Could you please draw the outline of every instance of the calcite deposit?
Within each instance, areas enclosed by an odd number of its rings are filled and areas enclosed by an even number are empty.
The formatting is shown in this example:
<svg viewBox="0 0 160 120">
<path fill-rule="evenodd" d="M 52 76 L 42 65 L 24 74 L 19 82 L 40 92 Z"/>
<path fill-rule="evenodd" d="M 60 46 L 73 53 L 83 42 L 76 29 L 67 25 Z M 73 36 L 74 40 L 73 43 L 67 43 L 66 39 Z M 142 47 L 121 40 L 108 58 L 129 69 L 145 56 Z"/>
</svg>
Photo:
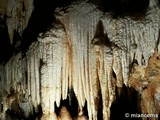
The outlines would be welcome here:
<svg viewBox="0 0 160 120">
<path fill-rule="evenodd" d="M 117 94 L 121 95 L 121 90 L 124 86 L 128 88 L 132 87 L 139 95 L 138 101 L 140 104 L 139 111 L 146 114 L 160 114 L 160 90 L 159 86 L 160 64 L 159 59 L 160 45 L 159 41 L 160 17 L 160 10 L 158 0 L 150 0 L 149 5 L 144 13 L 126 14 L 122 14 L 116 17 L 110 12 L 106 12 L 99 9 L 99 4 L 94 1 L 80 0 L 82 1 L 74 1 L 66 6 L 57 6 L 54 11 L 53 14 L 55 18 L 52 24 L 48 27 L 46 31 L 39 33 L 36 40 L 29 45 L 27 50 L 16 53 L 4 64 L 0 64 L 0 119 L 4 120 L 15 119 L 30 119 L 53 120 L 70 120 L 74 119 L 81 120 L 98 120 L 96 119 L 110 120 L 111 107 L 116 98 Z M 5 4 L 0 4 L 0 12 L 7 15 L 6 22 L 11 45 L 13 42 L 14 31 L 18 32 L 21 37 L 28 24 L 31 14 L 34 9 L 33 0 L 10 0 L 6 1 L 0 0 L 0 2 Z M 68 109 L 74 104 L 70 105 L 74 98 L 77 100 L 77 111 L 76 116 L 72 114 L 73 110 Z M 62 102 L 66 100 L 67 104 L 63 105 Z M 157 120 L 159 118 L 153 118 Z"/>
</svg>

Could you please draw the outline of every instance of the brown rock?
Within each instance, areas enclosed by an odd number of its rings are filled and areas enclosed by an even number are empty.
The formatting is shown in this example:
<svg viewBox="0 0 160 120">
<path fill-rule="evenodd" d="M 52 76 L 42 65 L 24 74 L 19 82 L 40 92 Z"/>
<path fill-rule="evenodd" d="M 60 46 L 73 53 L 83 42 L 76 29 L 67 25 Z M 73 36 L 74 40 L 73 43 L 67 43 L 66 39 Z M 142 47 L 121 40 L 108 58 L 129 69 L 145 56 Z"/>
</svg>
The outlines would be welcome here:
<svg viewBox="0 0 160 120">
<path fill-rule="evenodd" d="M 58 120 L 72 120 L 72 118 L 69 112 L 65 106 L 62 106 L 62 107 L 59 114 Z"/>
</svg>

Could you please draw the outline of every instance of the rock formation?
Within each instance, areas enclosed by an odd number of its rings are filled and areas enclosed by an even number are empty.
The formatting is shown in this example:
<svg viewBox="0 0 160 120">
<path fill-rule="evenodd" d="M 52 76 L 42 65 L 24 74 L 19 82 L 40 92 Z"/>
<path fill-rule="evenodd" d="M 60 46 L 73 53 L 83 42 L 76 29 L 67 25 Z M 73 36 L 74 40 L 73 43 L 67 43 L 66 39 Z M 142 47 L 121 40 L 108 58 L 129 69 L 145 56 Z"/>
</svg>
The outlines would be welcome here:
<svg viewBox="0 0 160 120">
<path fill-rule="evenodd" d="M 0 23 L 0 28 L 7 28 L 10 41 L 9 45 L 14 49 L 20 49 L 13 53 L 8 61 L 3 61 L 0 67 L 0 85 L 1 89 L 0 94 L 0 119 L 5 120 L 29 119 L 54 120 L 70 120 L 74 119 L 81 120 L 95 120 L 99 119 L 108 120 L 113 119 L 113 105 L 126 93 L 128 97 L 124 97 L 121 101 L 137 101 L 136 106 L 138 111 L 133 111 L 145 114 L 155 114 L 157 117 L 149 117 L 150 120 L 154 119 L 158 120 L 158 115 L 160 112 L 160 94 L 159 89 L 160 59 L 159 55 L 160 49 L 159 37 L 160 21 L 160 13 L 159 2 L 156 0 L 151 0 L 147 2 L 140 0 L 141 5 L 145 5 L 141 8 L 139 5 L 138 10 L 128 7 L 133 2 L 135 6 L 140 1 L 134 2 L 131 0 L 126 0 L 126 3 L 114 1 L 120 6 L 116 11 L 113 2 L 110 8 L 106 10 L 103 1 L 93 0 L 68 1 L 64 4 L 62 0 L 54 6 L 52 10 L 48 8 L 53 16 L 50 25 L 44 30 L 31 29 L 34 22 L 36 8 L 35 4 L 36 0 L 0 0 L 0 14 L 1 16 L 0 21 L 4 21 L 3 25 Z M 36 37 L 34 41 L 28 40 L 32 37 Z M 125 114 L 121 113 L 122 119 L 125 119 Z M 18 41 L 17 34 L 21 39 Z M 124 4 L 126 9 L 122 9 Z M 69 109 L 73 107 L 76 110 Z M 143 120 L 148 118 L 142 117 Z M 32 32 L 36 35 L 32 36 Z M 127 88 L 125 93 L 124 88 Z M 28 34 L 24 32 L 29 31 Z"/>
</svg>

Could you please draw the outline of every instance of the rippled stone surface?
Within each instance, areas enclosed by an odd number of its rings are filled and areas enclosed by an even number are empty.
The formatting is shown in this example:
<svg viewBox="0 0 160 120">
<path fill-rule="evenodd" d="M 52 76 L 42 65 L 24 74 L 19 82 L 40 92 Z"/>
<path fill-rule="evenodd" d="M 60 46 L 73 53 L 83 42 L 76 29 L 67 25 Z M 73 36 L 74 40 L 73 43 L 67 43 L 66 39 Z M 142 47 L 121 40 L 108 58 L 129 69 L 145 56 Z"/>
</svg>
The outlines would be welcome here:
<svg viewBox="0 0 160 120">
<path fill-rule="evenodd" d="M 3 104 L 3 114 L 12 107 L 16 100 L 22 111 L 26 111 L 23 117 L 28 118 L 39 112 L 40 110 L 39 106 L 41 106 L 42 112 L 41 120 L 52 120 L 54 115 L 55 119 L 66 119 L 70 120 L 72 117 L 66 107 L 61 106 L 61 102 L 71 96 L 71 91 L 75 94 L 78 104 L 78 109 L 83 112 L 83 108 L 87 105 L 87 116 L 83 115 L 77 117 L 77 119 L 83 119 L 96 120 L 98 117 L 99 108 L 101 105 L 103 120 L 107 120 L 110 119 L 110 108 L 113 102 L 116 101 L 116 87 L 120 88 L 124 85 L 127 87 L 132 87 L 142 95 L 140 99 L 142 104 L 140 109 L 145 113 L 150 113 L 150 110 L 155 110 L 156 114 L 159 110 L 153 108 L 152 104 L 159 106 L 159 92 L 158 87 L 159 81 L 157 76 L 159 75 L 159 68 L 148 68 L 153 64 L 158 64 L 155 66 L 159 66 L 158 60 L 152 60 L 159 56 L 159 37 L 160 11 L 156 0 L 150 1 L 148 9 L 145 14 L 139 16 L 138 14 L 128 15 L 124 14 L 114 18 L 113 15 L 107 12 L 105 13 L 96 7 L 97 6 L 91 2 L 83 1 L 71 3 L 68 7 L 57 7 L 53 13 L 56 19 L 46 32 L 40 33 L 37 37 L 38 40 L 32 43 L 25 54 L 25 57 L 21 51 L 15 55 L 5 64 L 0 66 L 0 85 L 2 89 L 0 92 L 0 100 Z M 12 22 L 19 24 L 15 19 L 17 14 L 10 14 L 11 11 L 18 10 L 23 13 L 17 4 L 13 10 L 8 9 L 7 14 L 11 16 L 7 23 L 10 38 L 12 41 L 12 34 L 14 30 L 18 30 L 19 26 L 13 26 Z M 31 12 L 27 12 L 24 20 L 27 21 Z M 58 115 L 56 109 L 60 107 L 62 107 Z M 25 5 L 34 2 L 27 3 L 20 1 Z M 15 92 L 15 95 L 11 96 L 11 92 Z M 149 97 L 153 91 L 154 96 Z M 20 31 L 24 31 L 23 27 Z M 145 100 L 149 98 L 149 102 Z M 11 2 L 17 2 L 9 0 Z M 28 8 L 32 6 L 32 3 Z"/>
</svg>

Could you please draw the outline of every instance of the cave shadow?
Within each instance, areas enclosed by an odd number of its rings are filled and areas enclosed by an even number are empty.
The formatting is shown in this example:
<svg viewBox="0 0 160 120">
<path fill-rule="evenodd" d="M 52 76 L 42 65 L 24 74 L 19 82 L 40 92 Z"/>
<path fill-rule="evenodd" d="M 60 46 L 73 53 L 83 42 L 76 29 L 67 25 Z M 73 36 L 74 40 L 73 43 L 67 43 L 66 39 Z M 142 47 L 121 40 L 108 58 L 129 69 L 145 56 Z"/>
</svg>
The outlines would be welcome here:
<svg viewBox="0 0 160 120">
<path fill-rule="evenodd" d="M 78 115 L 79 111 L 79 107 L 77 98 L 73 90 L 73 88 L 69 89 L 68 92 L 67 99 L 63 100 L 61 99 L 60 105 L 58 108 L 55 103 L 55 112 L 57 115 L 58 117 L 60 114 L 61 109 L 63 106 L 67 108 L 68 111 L 73 119 L 73 120 L 77 120 Z M 87 117 L 88 118 L 87 103 L 86 101 L 85 104 L 83 108 L 83 115 Z"/>
<path fill-rule="evenodd" d="M 5 20 L 3 24 L 4 24 L 4 27 L 0 27 L 0 41 L 1 39 L 0 48 L 0 63 L 4 63 L 3 64 L 7 62 L 11 56 L 12 52 L 11 51 L 10 39 L 9 38 L 7 26 L 5 22 Z"/>
<path fill-rule="evenodd" d="M 130 115 L 133 114 L 137 114 L 135 113 L 141 114 L 140 105 L 140 96 L 138 92 L 133 88 L 129 88 L 125 86 L 121 87 L 123 88 L 116 88 L 116 99 L 113 103 L 111 107 L 111 113 L 110 120 L 116 120 L 118 117 L 118 120 L 134 120 L 132 119 L 138 120 L 142 120 L 142 118 L 131 118 Z M 121 92 L 119 96 L 118 91 L 118 90 L 121 89 Z M 129 117 L 127 116 L 128 114 L 129 116 Z"/>
<path fill-rule="evenodd" d="M 70 4 L 72 2 L 77 0 L 46 0 L 34 0 L 33 6 L 34 4 L 34 9 L 29 20 L 27 27 L 24 31 L 22 35 L 22 51 L 24 54 L 32 42 L 37 41 L 37 36 L 38 38 L 39 33 L 45 33 L 49 28 L 54 26 L 55 23 L 56 25 L 57 20 L 54 13 L 56 8 L 59 7 L 64 7 Z"/>
<path fill-rule="evenodd" d="M 104 12 L 111 12 L 114 16 L 118 16 L 123 14 L 127 15 L 138 14 L 140 13 L 145 14 L 149 6 L 149 2 L 151 1 L 147 0 L 106 0 L 108 1 L 104 0 L 99 0 L 101 1 L 99 6 L 100 6 L 99 10 L 100 9 Z"/>
<path fill-rule="evenodd" d="M 48 0 L 45 1 L 41 0 L 34 0 L 34 9 L 29 20 L 27 27 L 24 31 L 22 35 L 22 50 L 24 53 L 31 43 L 37 40 L 37 37 L 40 32 L 42 32 L 46 31 L 49 26 L 51 25 L 52 21 L 54 21 L 55 18 L 54 17 L 53 12 L 55 8 L 55 6 L 54 1 Z"/>
</svg>

